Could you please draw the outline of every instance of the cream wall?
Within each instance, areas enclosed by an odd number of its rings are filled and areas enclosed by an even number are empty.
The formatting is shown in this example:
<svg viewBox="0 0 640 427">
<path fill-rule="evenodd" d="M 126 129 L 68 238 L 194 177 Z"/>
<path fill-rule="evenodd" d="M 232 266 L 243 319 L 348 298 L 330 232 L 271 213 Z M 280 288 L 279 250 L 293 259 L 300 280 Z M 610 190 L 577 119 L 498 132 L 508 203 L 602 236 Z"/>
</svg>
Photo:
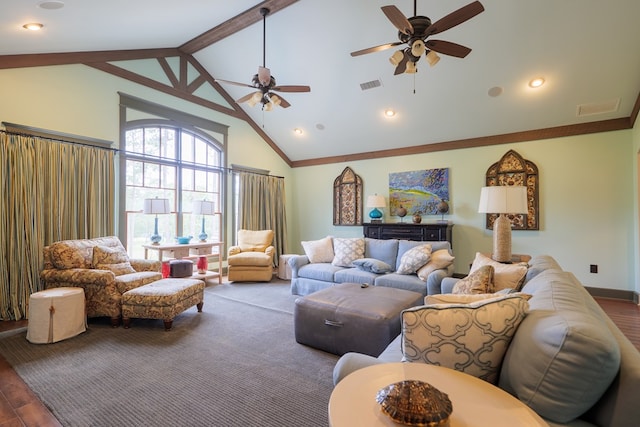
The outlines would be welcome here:
<svg viewBox="0 0 640 427">
<path fill-rule="evenodd" d="M 4 96 L 0 106 L 0 121 L 113 141 L 119 147 L 119 92 L 221 123 L 228 126 L 227 165 L 238 164 L 271 171 L 273 175 L 284 176 L 287 194 L 291 194 L 292 172 L 288 165 L 260 138 L 246 122 L 102 72 L 82 65 L 58 66 L 0 70 L 0 92 Z M 292 203 L 290 197 L 286 206 L 290 212 Z M 231 199 L 231 191 L 228 191 L 228 204 Z M 231 226 L 231 221 L 227 221 L 227 231 Z"/>
<path fill-rule="evenodd" d="M 290 252 L 301 253 L 300 241 L 320 238 L 327 235 L 342 236 L 362 236 L 362 227 L 333 227 L 332 222 L 332 186 L 334 180 L 347 165 L 364 179 L 364 196 L 377 192 L 386 196 L 388 189 L 388 173 L 424 169 L 445 167 L 450 169 L 451 214 L 446 217 L 455 224 L 453 234 L 456 272 L 465 273 L 476 251 L 491 252 L 491 232 L 484 229 L 484 216 L 477 213 L 477 204 L 486 169 L 511 148 L 538 165 L 540 176 L 541 229 L 537 231 L 514 231 L 513 248 L 515 253 L 550 254 L 588 286 L 639 291 L 640 269 L 637 261 L 639 252 L 638 164 L 637 155 L 640 149 L 640 130 L 638 124 L 633 130 L 495 146 L 292 169 L 244 122 L 82 65 L 0 70 L 0 87 L 4 99 L 0 106 L 0 120 L 41 128 L 115 141 L 119 140 L 119 120 L 118 91 L 225 124 L 229 126 L 228 162 L 267 170 L 286 179 Z M 589 264 L 599 264 L 599 274 L 589 274 Z M 426 222 L 438 217 L 425 217 Z"/>
<path fill-rule="evenodd" d="M 634 186 L 633 165 L 629 158 L 632 151 L 634 133 L 630 130 L 573 137 L 424 154 L 294 169 L 294 193 L 296 200 L 293 216 L 297 219 L 294 235 L 300 240 L 313 240 L 327 235 L 342 236 L 362 236 L 362 227 L 332 226 L 332 186 L 334 180 L 347 165 L 364 180 L 364 196 L 376 193 L 388 196 L 388 173 L 435 168 L 449 168 L 451 215 L 444 216 L 454 223 L 453 240 L 456 272 L 466 273 L 476 251 L 491 253 L 492 245 L 491 232 L 484 229 L 484 215 L 477 213 L 477 204 L 487 168 L 511 149 L 538 165 L 540 178 L 540 231 L 513 231 L 513 253 L 553 255 L 565 269 L 571 271 L 587 286 L 637 291 L 635 283 L 635 250 L 637 233 L 631 233 L 637 220 L 634 215 Z M 589 264 L 597 264 L 599 273 L 589 273 Z M 384 214 L 387 221 L 396 222 L 397 218 L 388 218 L 388 207 Z M 438 215 L 422 219 L 434 222 Z M 365 222 L 369 212 L 365 207 Z"/>
</svg>

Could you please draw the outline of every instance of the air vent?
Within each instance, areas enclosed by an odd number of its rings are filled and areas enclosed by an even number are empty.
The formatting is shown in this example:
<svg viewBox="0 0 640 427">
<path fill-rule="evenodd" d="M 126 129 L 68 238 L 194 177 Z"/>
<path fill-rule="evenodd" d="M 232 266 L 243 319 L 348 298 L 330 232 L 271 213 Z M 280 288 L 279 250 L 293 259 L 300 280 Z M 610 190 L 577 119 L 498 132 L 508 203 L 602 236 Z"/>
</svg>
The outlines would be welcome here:
<svg viewBox="0 0 640 427">
<path fill-rule="evenodd" d="M 577 115 L 578 117 L 609 113 L 617 111 L 619 106 L 620 100 L 619 98 L 613 100 L 607 101 L 601 103 L 597 103 L 581 104 L 577 106 Z"/>
<path fill-rule="evenodd" d="M 360 84 L 361 90 L 365 90 L 372 89 L 378 87 L 380 87 L 382 84 L 380 80 L 378 79 L 376 80 L 375 80 L 363 83 Z"/>
</svg>

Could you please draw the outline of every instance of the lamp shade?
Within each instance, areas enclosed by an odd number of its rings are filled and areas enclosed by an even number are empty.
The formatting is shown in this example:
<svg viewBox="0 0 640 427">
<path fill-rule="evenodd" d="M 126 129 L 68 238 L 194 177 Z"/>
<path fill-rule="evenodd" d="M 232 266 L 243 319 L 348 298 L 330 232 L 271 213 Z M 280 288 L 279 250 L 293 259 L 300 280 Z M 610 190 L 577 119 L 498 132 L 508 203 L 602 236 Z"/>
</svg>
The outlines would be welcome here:
<svg viewBox="0 0 640 427">
<path fill-rule="evenodd" d="M 375 208 L 386 207 L 386 204 L 385 199 L 383 196 L 375 195 L 371 195 L 367 197 L 367 201 L 366 206 L 369 208 Z"/>
<path fill-rule="evenodd" d="M 143 214 L 166 214 L 170 213 L 170 206 L 169 199 L 164 199 L 155 198 L 151 199 L 144 199 Z"/>
<path fill-rule="evenodd" d="M 478 210 L 479 213 L 514 214 L 523 214 L 528 212 L 527 199 L 527 188 L 524 186 L 491 186 L 481 188 L 480 200 Z"/>
<path fill-rule="evenodd" d="M 212 215 L 216 213 L 215 206 L 214 202 L 210 201 L 202 200 L 194 200 L 192 206 L 192 214 L 208 215 Z"/>
</svg>

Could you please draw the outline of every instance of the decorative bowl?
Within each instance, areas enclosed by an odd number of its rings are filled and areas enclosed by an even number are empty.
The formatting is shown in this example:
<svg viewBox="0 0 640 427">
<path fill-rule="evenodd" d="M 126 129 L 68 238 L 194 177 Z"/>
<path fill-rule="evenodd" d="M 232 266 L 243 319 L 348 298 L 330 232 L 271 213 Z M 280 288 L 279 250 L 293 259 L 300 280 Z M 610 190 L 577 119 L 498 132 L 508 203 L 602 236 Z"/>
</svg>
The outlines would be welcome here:
<svg viewBox="0 0 640 427">
<path fill-rule="evenodd" d="M 178 243 L 181 244 L 188 244 L 192 238 L 192 236 L 179 236 L 175 238 Z"/>
</svg>

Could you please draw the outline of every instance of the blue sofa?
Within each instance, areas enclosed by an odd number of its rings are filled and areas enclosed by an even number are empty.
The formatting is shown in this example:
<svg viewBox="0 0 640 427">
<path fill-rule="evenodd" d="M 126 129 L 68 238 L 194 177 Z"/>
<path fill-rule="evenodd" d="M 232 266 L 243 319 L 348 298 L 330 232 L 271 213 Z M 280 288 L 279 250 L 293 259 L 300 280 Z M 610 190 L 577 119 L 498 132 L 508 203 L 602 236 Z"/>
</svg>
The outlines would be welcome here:
<svg viewBox="0 0 640 427">
<path fill-rule="evenodd" d="M 497 385 L 513 395 L 533 409 L 553 427 L 565 426 L 578 427 L 636 427 L 640 419 L 640 406 L 637 401 L 637 394 L 640 389 L 640 353 L 609 318 L 576 278 L 571 273 L 563 271 L 551 256 L 537 256 L 530 261 L 522 292 L 530 295 L 528 311 L 515 333 L 502 361 Z M 377 358 L 357 353 L 348 353 L 341 357 L 334 368 L 334 380 L 336 384 L 349 373 L 373 364 L 403 361 L 402 332 Z M 442 281 L 442 293 L 450 293 L 457 279 L 449 278 Z"/>
<path fill-rule="evenodd" d="M 307 295 L 340 283 L 365 283 L 371 286 L 382 286 L 402 289 L 417 292 L 423 295 L 440 293 L 440 286 L 443 278 L 453 276 L 453 265 L 435 270 L 429 274 L 425 282 L 415 274 L 399 274 L 395 272 L 383 273 L 375 273 L 355 267 L 338 267 L 329 262 L 311 263 L 306 255 L 297 255 L 289 258 L 288 262 L 291 269 L 291 292 L 295 295 Z M 365 247 L 364 258 L 380 260 L 393 267 L 397 270 L 403 255 L 409 250 L 417 246 L 428 244 L 432 246 L 432 252 L 444 249 L 452 256 L 451 247 L 449 241 L 415 241 L 391 239 L 387 240 L 364 238 Z"/>
</svg>

